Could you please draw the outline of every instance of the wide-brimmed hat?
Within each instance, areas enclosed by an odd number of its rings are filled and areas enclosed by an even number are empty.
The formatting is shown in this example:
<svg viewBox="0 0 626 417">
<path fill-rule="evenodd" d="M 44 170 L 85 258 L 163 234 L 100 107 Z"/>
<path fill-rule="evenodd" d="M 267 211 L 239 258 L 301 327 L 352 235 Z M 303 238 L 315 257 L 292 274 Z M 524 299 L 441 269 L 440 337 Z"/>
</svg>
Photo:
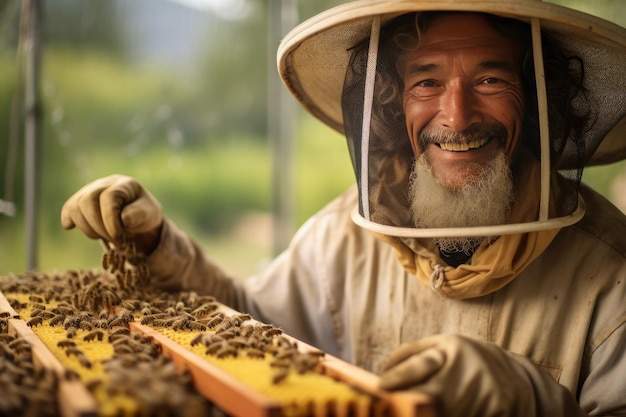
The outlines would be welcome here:
<svg viewBox="0 0 626 417">
<path fill-rule="evenodd" d="M 586 157 L 582 159 L 584 166 L 611 163 L 626 158 L 626 29 L 605 20 L 582 12 L 538 0 L 362 0 L 332 8 L 300 24 L 284 38 L 278 50 L 278 65 L 280 74 L 288 89 L 304 108 L 327 125 L 340 132 L 344 131 L 342 112 L 342 94 L 345 74 L 351 58 L 351 48 L 369 39 L 373 18 L 380 18 L 381 25 L 400 15 L 412 12 L 441 11 L 460 11 L 483 12 L 529 22 L 539 22 L 542 32 L 548 32 L 563 46 L 567 53 L 581 58 L 584 64 L 584 84 L 591 121 L 584 134 Z M 575 164 L 572 159 L 564 165 Z"/>
</svg>

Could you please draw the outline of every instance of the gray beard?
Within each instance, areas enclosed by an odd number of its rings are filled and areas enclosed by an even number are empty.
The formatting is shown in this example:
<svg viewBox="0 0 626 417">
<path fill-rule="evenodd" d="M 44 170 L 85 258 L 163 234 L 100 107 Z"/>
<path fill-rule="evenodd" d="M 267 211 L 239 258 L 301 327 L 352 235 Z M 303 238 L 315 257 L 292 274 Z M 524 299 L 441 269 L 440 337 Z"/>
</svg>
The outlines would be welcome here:
<svg viewBox="0 0 626 417">
<path fill-rule="evenodd" d="M 411 204 L 411 214 L 416 228 L 458 228 L 504 224 L 510 211 L 514 196 L 514 186 L 507 158 L 504 152 L 500 152 L 478 176 L 470 179 L 460 190 L 451 190 L 443 186 L 433 177 L 431 168 L 423 154 L 414 165 L 409 187 L 409 200 Z M 434 242 L 442 253 L 455 253 L 462 252 L 470 256 L 484 239 L 482 235 L 468 237 L 453 237 L 435 238 Z"/>
</svg>

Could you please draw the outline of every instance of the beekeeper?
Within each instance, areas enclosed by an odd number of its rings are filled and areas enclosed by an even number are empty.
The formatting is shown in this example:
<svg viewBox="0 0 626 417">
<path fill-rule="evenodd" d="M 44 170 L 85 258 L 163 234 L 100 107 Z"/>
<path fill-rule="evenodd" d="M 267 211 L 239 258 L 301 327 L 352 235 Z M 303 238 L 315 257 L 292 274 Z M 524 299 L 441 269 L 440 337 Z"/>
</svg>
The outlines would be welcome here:
<svg viewBox="0 0 626 417">
<path fill-rule="evenodd" d="M 285 37 L 278 51 L 279 71 L 287 87 L 302 106 L 324 123 L 345 134 L 357 183 L 304 224 L 285 251 L 261 273 L 247 280 L 234 279 L 218 267 L 191 238 L 164 216 L 157 200 L 133 178 L 115 175 L 91 182 L 68 199 L 61 212 L 63 228 L 79 227 L 87 236 L 117 243 L 129 238 L 148 256 L 153 283 L 165 288 L 194 290 L 215 295 L 223 302 L 359 366 L 380 373 L 383 389 L 416 389 L 435 396 L 444 416 L 626 416 L 626 218 L 618 209 L 580 181 L 583 167 L 626 159 L 626 29 L 590 15 L 538 0 L 364 0 L 335 7 L 301 24 Z"/>
</svg>

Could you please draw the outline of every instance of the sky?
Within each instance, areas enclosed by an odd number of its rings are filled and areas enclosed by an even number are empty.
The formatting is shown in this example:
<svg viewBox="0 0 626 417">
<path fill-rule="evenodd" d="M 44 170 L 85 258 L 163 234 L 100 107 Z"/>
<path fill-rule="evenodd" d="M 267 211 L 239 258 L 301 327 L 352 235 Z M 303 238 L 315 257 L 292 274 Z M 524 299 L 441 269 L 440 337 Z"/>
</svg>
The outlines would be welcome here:
<svg viewBox="0 0 626 417">
<path fill-rule="evenodd" d="M 248 14 L 252 12 L 252 7 L 248 0 L 169 0 L 175 2 L 176 2 L 191 8 L 203 11 L 208 11 L 225 20 L 239 20 L 245 18 Z"/>
</svg>

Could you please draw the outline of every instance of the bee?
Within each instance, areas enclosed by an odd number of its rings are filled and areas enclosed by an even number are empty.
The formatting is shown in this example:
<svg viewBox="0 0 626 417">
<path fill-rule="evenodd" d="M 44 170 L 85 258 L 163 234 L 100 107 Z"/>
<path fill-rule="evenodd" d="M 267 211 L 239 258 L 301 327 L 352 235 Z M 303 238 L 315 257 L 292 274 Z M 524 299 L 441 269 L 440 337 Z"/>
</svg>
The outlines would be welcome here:
<svg viewBox="0 0 626 417">
<path fill-rule="evenodd" d="M 241 336 L 248 338 L 249 337 L 254 333 L 255 327 L 255 326 L 247 324 L 240 327 L 240 332 Z"/>
<path fill-rule="evenodd" d="M 234 323 L 236 326 L 240 326 L 243 322 L 253 319 L 252 318 L 249 314 L 238 314 L 240 315 L 235 315 L 231 317 L 231 319 Z"/>
<path fill-rule="evenodd" d="M 66 316 L 61 314 L 57 314 L 53 317 L 52 317 L 48 323 L 48 325 L 53 327 L 62 323 L 65 321 Z"/>
<path fill-rule="evenodd" d="M 153 312 L 151 307 L 143 307 L 145 308 L 141 309 L 141 314 L 145 316 L 147 316 L 153 314 Z"/>
<path fill-rule="evenodd" d="M 129 320 L 128 317 L 122 316 L 121 316 L 114 318 L 108 322 L 108 327 L 110 328 L 129 325 L 128 324 Z"/>
<path fill-rule="evenodd" d="M 300 354 L 295 357 L 293 361 L 293 366 L 299 374 L 303 374 L 307 372 L 311 371 L 315 369 L 319 366 L 320 362 L 318 357 L 306 354 Z"/>
<path fill-rule="evenodd" d="M 33 303 L 31 307 L 35 310 L 46 310 L 46 306 L 44 304 L 38 303 Z"/>
<path fill-rule="evenodd" d="M 84 355 L 82 351 L 76 346 L 70 346 L 65 349 L 65 352 L 68 357 L 71 355 L 80 356 L 80 355 Z"/>
<path fill-rule="evenodd" d="M 278 328 L 269 328 L 271 329 L 264 330 L 262 334 L 262 335 L 266 337 L 270 337 L 282 335 L 282 330 Z"/>
<path fill-rule="evenodd" d="M 248 342 L 246 339 L 239 336 L 237 336 L 230 339 L 229 340 L 229 345 L 239 349 L 248 346 Z"/>
<path fill-rule="evenodd" d="M 43 310 L 39 315 L 43 318 L 46 319 L 50 319 L 56 316 L 56 314 L 55 314 L 50 311 Z"/>
<path fill-rule="evenodd" d="M 235 329 L 228 329 L 228 330 L 217 332 L 216 333 L 217 335 L 223 339 L 228 340 L 234 339 L 235 338 L 239 336 Z"/>
<path fill-rule="evenodd" d="M 229 345 L 227 344 L 223 346 L 215 353 L 215 357 L 221 358 L 225 358 L 230 356 L 233 357 L 237 357 L 238 355 L 237 350 Z"/>
<path fill-rule="evenodd" d="M 138 270 L 138 277 L 143 278 L 141 279 L 146 279 L 150 277 L 150 274 L 148 266 L 144 263 L 137 265 L 136 266 Z"/>
<path fill-rule="evenodd" d="M 122 318 L 123 318 L 129 322 L 134 320 L 134 316 L 131 310 L 123 308 L 119 311 L 118 316 Z"/>
<path fill-rule="evenodd" d="M 103 385 L 103 380 L 98 378 L 95 378 L 85 382 L 85 387 L 91 392 L 93 392 L 98 388 Z"/>
<path fill-rule="evenodd" d="M 128 328 L 124 327 L 116 327 L 109 332 L 109 336 L 114 335 L 112 336 L 119 335 L 128 335 L 130 334 L 130 330 Z"/>
<path fill-rule="evenodd" d="M 6 318 L 10 317 L 11 314 L 8 312 L 0 312 L 0 318 Z"/>
<path fill-rule="evenodd" d="M 289 349 L 297 349 L 297 345 L 295 342 L 293 343 L 283 335 L 279 335 L 281 336 L 274 337 L 272 340 L 272 344 L 280 348 Z"/>
<path fill-rule="evenodd" d="M 264 346 L 264 344 L 258 336 L 253 334 L 252 336 L 246 337 L 247 343 L 248 341 L 248 346 L 254 348 L 258 348 Z"/>
<path fill-rule="evenodd" d="M 269 366 L 273 368 L 290 368 L 293 362 L 289 359 L 283 359 L 275 360 L 277 359 L 271 361 L 269 365 Z"/>
<path fill-rule="evenodd" d="M 205 354 L 209 355 L 213 355 L 225 346 L 228 346 L 227 342 L 223 340 L 219 341 L 216 341 L 207 346 L 207 348 L 205 352 Z"/>
<path fill-rule="evenodd" d="M 28 297 L 29 300 L 36 303 L 40 303 L 42 304 L 44 303 L 44 299 L 41 297 L 33 294 Z"/>
<path fill-rule="evenodd" d="M 77 333 L 77 328 L 72 326 L 66 328 L 66 338 L 70 339 L 75 337 Z"/>
<path fill-rule="evenodd" d="M 147 315 L 141 319 L 140 323 L 144 325 L 153 325 L 155 320 L 156 320 L 156 316 L 154 315 Z"/>
<path fill-rule="evenodd" d="M 133 311 L 138 310 L 141 303 L 141 301 L 137 300 L 126 300 L 122 301 L 122 308 L 127 309 L 125 310 Z"/>
<path fill-rule="evenodd" d="M 58 306 L 54 308 L 50 311 L 57 314 L 61 314 L 65 316 L 70 315 L 74 315 L 77 311 L 73 308 L 68 306 L 62 305 L 58 305 Z"/>
<path fill-rule="evenodd" d="M 76 344 L 73 340 L 69 340 L 65 339 L 67 340 L 62 340 L 57 343 L 57 346 L 64 349 L 69 347 L 73 347 L 77 345 Z"/>
<path fill-rule="evenodd" d="M 130 346 L 126 344 L 119 343 L 114 345 L 114 351 L 116 355 L 119 355 L 127 353 L 130 354 L 134 354 L 135 350 Z"/>
<path fill-rule="evenodd" d="M 198 344 L 202 344 L 206 346 L 208 346 L 216 342 L 222 342 L 225 340 L 220 337 L 212 333 L 203 333 L 198 335 L 193 339 L 192 339 L 190 343 L 192 347 Z"/>
<path fill-rule="evenodd" d="M 115 274 L 114 274 L 118 287 L 123 290 L 126 290 L 128 286 L 126 282 L 126 276 L 121 274 L 120 272 L 115 272 Z"/>
<path fill-rule="evenodd" d="M 9 345 L 7 346 L 12 349 L 17 353 L 30 353 L 32 349 L 31 345 L 30 344 L 27 340 L 20 338 L 18 338 L 7 344 Z"/>
<path fill-rule="evenodd" d="M 7 298 L 7 300 L 12 308 L 17 311 L 27 308 L 28 304 L 29 303 L 22 303 L 18 300 L 13 298 Z"/>
<path fill-rule="evenodd" d="M 272 377 L 272 382 L 273 384 L 277 384 L 285 380 L 289 374 L 289 369 L 287 368 L 280 368 Z"/>
<path fill-rule="evenodd" d="M 233 329 L 233 333 L 234 331 L 235 323 L 229 319 L 224 319 L 219 325 L 216 329 L 216 333 L 220 333 L 229 330 Z"/>
<path fill-rule="evenodd" d="M 66 317 L 63 323 L 64 329 L 66 329 L 66 330 L 71 327 L 78 327 L 79 321 L 80 323 L 80 318 L 75 316 L 68 316 L 70 317 Z"/>
<path fill-rule="evenodd" d="M 170 324 L 170 320 L 166 319 L 154 319 L 151 324 L 156 327 L 169 327 L 171 323 Z"/>
<path fill-rule="evenodd" d="M 178 330 L 182 330 L 190 327 L 189 324 L 189 320 L 186 318 L 176 319 L 172 324 L 172 329 L 176 331 Z"/>
<path fill-rule="evenodd" d="M 30 327 L 35 327 L 42 324 L 43 323 L 43 319 L 41 316 L 37 316 L 35 317 L 34 317 L 29 320 L 28 319 L 27 325 Z"/>
<path fill-rule="evenodd" d="M 97 339 L 98 341 L 102 341 L 103 339 L 104 332 L 100 330 L 95 330 L 90 332 L 83 337 L 83 340 L 87 342 L 93 341 Z"/>
<path fill-rule="evenodd" d="M 79 324 L 78 328 L 82 330 L 91 331 L 93 327 L 91 323 L 89 321 L 83 320 L 79 322 Z"/>
<path fill-rule="evenodd" d="M 121 301 L 121 300 L 113 291 L 107 290 L 102 295 L 103 302 L 107 307 L 111 308 L 116 305 L 118 305 Z"/>
<path fill-rule="evenodd" d="M 178 313 L 174 307 L 169 307 L 165 309 L 164 313 L 165 313 L 169 316 L 174 316 L 178 315 Z"/>
<path fill-rule="evenodd" d="M 305 353 L 305 355 L 312 356 L 316 357 L 320 359 L 324 357 L 325 356 L 325 352 L 320 350 L 310 350 Z"/>
<path fill-rule="evenodd" d="M 224 320 L 223 316 L 219 315 L 216 316 L 206 321 L 202 321 L 206 326 L 209 329 L 213 329 L 220 325 Z"/>
<path fill-rule="evenodd" d="M 217 309 L 217 306 L 213 304 L 207 303 L 198 307 L 191 312 L 192 315 L 197 318 L 200 318 L 208 316 L 209 314 Z"/>
<path fill-rule="evenodd" d="M 277 360 L 287 359 L 291 359 L 295 357 L 297 355 L 297 351 L 293 350 L 284 350 L 280 351 L 277 351 L 274 356 Z"/>
<path fill-rule="evenodd" d="M 255 348 L 248 348 L 247 347 L 246 352 L 247 357 L 258 359 L 262 359 L 265 358 L 265 352 L 259 349 Z"/>
<path fill-rule="evenodd" d="M 196 331 L 204 331 L 206 330 L 206 326 L 203 324 L 199 322 L 195 321 L 192 321 L 188 323 L 188 326 L 191 330 Z"/>
<path fill-rule="evenodd" d="M 75 381 L 80 380 L 80 377 L 78 373 L 74 370 L 68 368 L 68 369 L 65 370 L 64 375 L 65 380 L 70 381 Z"/>
<path fill-rule="evenodd" d="M 105 319 L 97 319 L 92 321 L 92 326 L 95 328 L 107 329 L 108 327 L 108 321 Z"/>
<path fill-rule="evenodd" d="M 102 254 L 101 261 L 101 265 L 102 267 L 105 271 L 109 269 L 110 264 L 109 260 L 110 256 L 109 253 L 105 252 Z"/>
<path fill-rule="evenodd" d="M 102 309 L 98 314 L 98 319 L 103 320 L 107 319 L 109 315 L 109 311 L 106 307 L 105 309 Z"/>
<path fill-rule="evenodd" d="M 14 340 L 15 340 L 15 336 L 5 333 L 0 333 L 0 342 L 8 344 L 10 342 Z"/>
<path fill-rule="evenodd" d="M 126 338 L 128 336 L 121 334 L 112 334 L 114 335 L 109 335 L 108 340 L 111 343 L 117 342 Z"/>
<path fill-rule="evenodd" d="M 89 358 L 85 355 L 81 353 L 82 354 L 77 355 L 78 363 L 79 361 L 80 365 L 86 368 L 91 368 L 92 366 L 92 364 Z"/>
</svg>

